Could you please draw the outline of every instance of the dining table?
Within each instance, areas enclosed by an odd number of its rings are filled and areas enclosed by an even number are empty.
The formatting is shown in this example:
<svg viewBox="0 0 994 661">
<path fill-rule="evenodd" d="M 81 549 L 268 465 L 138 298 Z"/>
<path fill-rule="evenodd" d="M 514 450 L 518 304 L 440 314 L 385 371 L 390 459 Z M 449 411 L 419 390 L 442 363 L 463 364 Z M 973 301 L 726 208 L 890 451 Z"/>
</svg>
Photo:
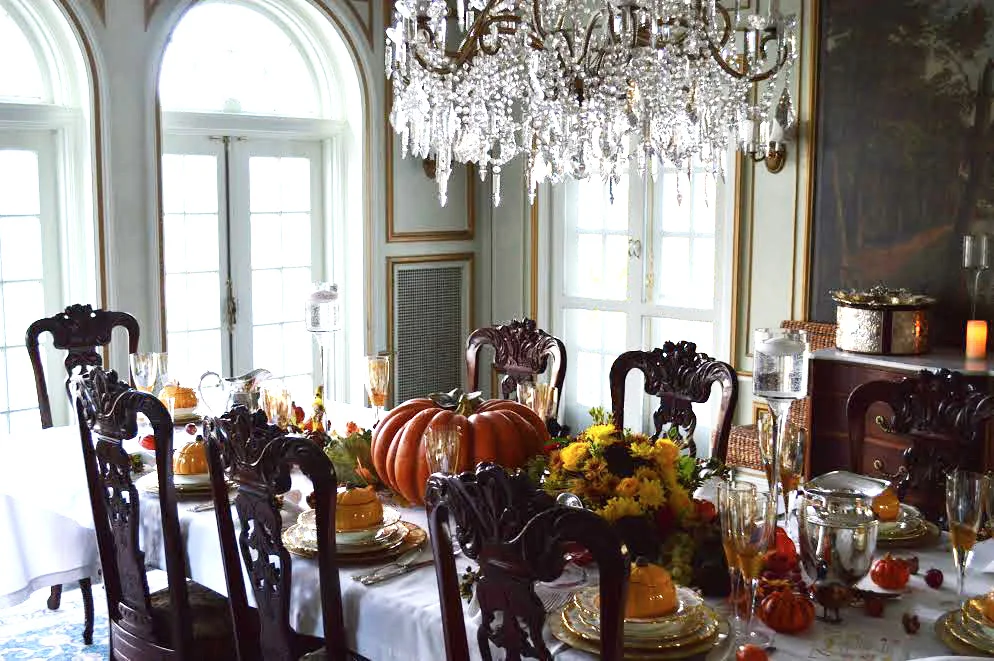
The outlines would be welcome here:
<svg viewBox="0 0 994 661">
<path fill-rule="evenodd" d="M 0 557 L 0 609 L 22 601 L 36 589 L 89 577 L 99 580 L 99 564 L 77 426 L 71 425 L 0 437 Z M 866 661 L 899 661 L 950 654 L 933 630 L 934 621 L 954 606 L 956 581 L 948 543 L 943 537 L 933 546 L 906 552 L 919 556 L 920 572 L 912 576 L 907 591 L 887 601 L 883 617 L 872 617 L 855 608 L 843 609 L 841 625 L 817 620 L 806 632 L 790 635 L 774 633 L 772 659 L 860 659 Z M 348 648 L 370 661 L 441 661 L 445 658 L 442 631 L 442 618 L 434 570 L 430 565 L 374 585 L 363 585 L 351 576 L 372 568 L 352 567 L 339 569 Z M 214 512 L 206 499 L 181 500 L 179 516 L 190 578 L 219 593 L 227 593 Z M 291 626 L 303 635 L 323 635 L 317 561 L 294 555 L 291 604 Z M 141 542 L 150 567 L 166 566 L 157 496 L 141 492 Z M 994 540 L 978 544 L 966 583 L 967 593 L 982 594 L 994 587 Z M 309 483 L 297 473 L 283 507 L 285 524 L 293 523 L 304 505 Z M 595 657 L 555 639 L 546 625 L 546 641 L 555 658 L 564 661 L 589 661 Z M 556 583 L 537 586 L 552 618 L 576 584 L 561 588 Z M 329 419 L 343 428 L 346 420 L 368 423 L 368 408 L 329 405 Z M 474 642 L 480 621 L 478 606 L 472 600 L 463 607 L 472 658 L 482 658 Z M 403 519 L 427 530 L 427 518 L 423 507 L 402 507 L 396 503 Z M 928 587 L 924 580 L 925 571 L 933 567 L 942 570 L 947 578 L 940 590 Z M 709 661 L 735 658 L 733 645 L 723 643 L 706 656 Z M 917 616 L 922 626 L 916 634 L 906 634 L 901 618 L 906 612 Z M 706 600 L 719 613 L 727 616 L 728 608 L 721 598 Z M 460 554 L 456 562 L 459 573 L 476 563 Z M 174 444 L 179 446 L 187 432 L 177 426 Z M 705 484 L 700 495 L 707 498 L 711 485 Z M 137 439 L 125 444 L 129 450 L 137 447 Z M 597 571 L 582 571 L 592 581 Z"/>
</svg>

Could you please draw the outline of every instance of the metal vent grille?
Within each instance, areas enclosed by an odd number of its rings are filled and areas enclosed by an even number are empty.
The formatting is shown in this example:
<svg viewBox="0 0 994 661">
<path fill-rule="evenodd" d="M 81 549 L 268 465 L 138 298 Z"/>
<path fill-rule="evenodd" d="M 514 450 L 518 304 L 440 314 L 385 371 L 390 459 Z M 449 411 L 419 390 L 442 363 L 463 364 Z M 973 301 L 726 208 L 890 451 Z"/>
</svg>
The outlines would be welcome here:
<svg viewBox="0 0 994 661">
<path fill-rule="evenodd" d="M 464 345 L 467 329 L 464 297 L 466 270 L 463 266 L 431 266 L 411 265 L 395 272 L 396 279 L 394 308 L 396 312 L 395 336 L 396 358 L 396 385 L 395 402 L 402 402 L 415 397 L 423 397 L 430 393 L 448 391 L 463 384 Z"/>
</svg>

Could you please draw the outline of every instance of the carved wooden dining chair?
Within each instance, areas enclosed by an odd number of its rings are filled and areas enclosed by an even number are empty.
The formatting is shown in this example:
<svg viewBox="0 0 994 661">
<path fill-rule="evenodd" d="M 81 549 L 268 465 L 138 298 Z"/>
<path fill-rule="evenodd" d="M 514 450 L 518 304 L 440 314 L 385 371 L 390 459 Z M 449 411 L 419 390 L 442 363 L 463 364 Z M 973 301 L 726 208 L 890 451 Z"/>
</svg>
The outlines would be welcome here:
<svg viewBox="0 0 994 661">
<path fill-rule="evenodd" d="M 541 634 L 547 613 L 534 588 L 536 581 L 553 581 L 563 573 L 566 544 L 578 543 L 589 551 L 599 566 L 601 618 L 601 660 L 622 661 L 624 606 L 628 585 L 629 566 L 621 550 L 621 541 L 609 523 L 591 511 L 557 505 L 549 495 L 537 487 L 520 471 L 511 476 L 498 465 L 485 462 L 472 471 L 453 476 L 434 474 L 429 479 L 425 500 L 443 618 L 443 635 L 447 661 L 467 661 L 470 657 L 450 529 L 450 516 L 455 525 L 455 536 L 465 556 L 479 562 L 479 573 L 475 586 L 482 618 L 476 637 L 483 660 L 492 660 L 491 644 L 504 650 L 507 661 L 518 661 L 525 656 L 548 661 L 552 658 Z M 495 625 L 496 613 L 501 612 L 500 622 Z"/>
<path fill-rule="evenodd" d="M 923 371 L 898 381 L 873 381 L 861 384 L 852 391 L 846 405 L 851 471 L 892 480 L 902 501 L 918 506 L 930 521 L 945 522 L 945 474 L 956 467 L 977 470 L 982 467 L 987 425 L 994 416 L 994 397 L 972 386 L 961 373 L 947 370 Z M 883 472 L 884 462 L 867 454 L 873 453 L 866 444 L 868 411 L 878 401 L 890 407 L 890 413 L 876 416 L 873 423 L 886 433 L 905 437 L 912 442 L 903 453 L 903 463 L 895 472 Z"/>
<path fill-rule="evenodd" d="M 686 438 L 691 438 L 698 422 L 691 404 L 708 402 L 713 384 L 718 383 L 721 388 L 721 402 L 718 414 L 711 455 L 724 461 L 727 451 L 728 439 L 738 394 L 737 375 L 731 365 L 697 352 L 695 343 L 684 341 L 676 343 L 667 341 L 662 347 L 647 351 L 634 350 L 623 353 L 613 362 L 609 375 L 613 423 L 617 429 L 624 429 L 625 381 L 631 369 L 639 369 L 645 374 L 644 389 L 647 394 L 659 397 L 660 405 L 653 415 L 654 439 L 662 434 L 664 425 L 676 425 L 685 430 Z M 689 443 L 687 448 L 691 455 L 696 455 L 695 444 Z"/>
<path fill-rule="evenodd" d="M 52 335 L 54 348 L 68 352 L 64 362 L 67 372 L 71 374 L 74 368 L 101 364 L 101 358 L 96 347 L 109 344 L 114 327 L 123 327 L 128 331 L 129 353 L 137 352 L 140 331 L 137 321 L 127 313 L 92 309 L 90 305 L 75 304 L 66 308 L 64 312 L 33 322 L 26 331 L 25 342 L 33 372 L 41 417 L 42 428 L 53 427 L 51 404 L 39 348 L 39 338 L 45 331 Z M 79 581 L 84 607 L 84 644 L 92 644 L 93 624 L 94 617 L 91 578 L 84 578 Z M 47 604 L 49 609 L 54 610 L 60 608 L 63 585 L 52 586 Z"/>
<path fill-rule="evenodd" d="M 261 658 L 267 661 L 326 658 L 341 661 L 348 660 L 334 530 L 337 484 L 334 467 L 319 445 L 307 437 L 287 434 L 276 426 L 268 424 L 264 412 L 250 413 L 245 406 L 237 406 L 219 418 L 208 418 L 204 425 L 217 524 L 239 655 L 242 661 Z M 282 519 L 277 497 L 290 489 L 290 470 L 295 465 L 313 482 L 318 542 L 317 554 L 324 633 L 324 639 L 298 634 L 290 626 L 290 607 L 293 561 L 282 540 Z M 228 479 L 238 486 L 233 502 L 240 526 L 236 535 L 229 502 Z M 257 609 L 249 608 L 239 555 L 248 573 Z"/>
<path fill-rule="evenodd" d="M 550 383 L 562 395 L 567 365 L 566 349 L 563 341 L 538 328 L 534 320 L 526 318 L 504 324 L 476 329 L 468 336 L 466 344 L 466 356 L 468 375 L 468 387 L 471 392 L 479 388 L 478 358 L 481 347 L 488 345 L 492 347 L 494 352 L 493 368 L 500 376 L 499 390 L 501 398 L 508 399 L 515 393 L 517 384 L 527 382 L 548 369 L 550 357 L 553 364 L 551 368 Z"/>
<path fill-rule="evenodd" d="M 186 557 L 177 509 L 172 469 L 173 425 L 165 406 L 152 395 L 132 389 L 113 372 L 97 367 L 88 367 L 71 379 L 70 388 L 76 410 L 90 499 L 108 606 L 111 653 L 113 659 L 233 659 L 233 632 L 227 599 L 186 578 Z M 132 477 L 130 458 L 122 442 L 138 435 L 137 416 L 140 412 L 150 421 L 154 436 L 159 509 L 168 588 L 152 593 L 148 585 L 145 554 L 139 543 L 140 515 L 139 494 Z"/>
</svg>

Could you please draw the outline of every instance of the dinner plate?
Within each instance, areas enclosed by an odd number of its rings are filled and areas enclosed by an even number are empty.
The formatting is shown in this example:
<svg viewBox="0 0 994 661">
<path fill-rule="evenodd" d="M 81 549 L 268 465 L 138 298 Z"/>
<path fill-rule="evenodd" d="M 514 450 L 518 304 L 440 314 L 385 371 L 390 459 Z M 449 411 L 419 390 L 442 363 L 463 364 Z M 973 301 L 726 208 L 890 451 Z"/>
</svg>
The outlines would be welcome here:
<svg viewBox="0 0 994 661">
<path fill-rule="evenodd" d="M 411 550 L 422 547 L 427 540 L 427 534 L 425 530 L 410 522 L 403 521 L 399 524 L 407 529 L 401 543 L 392 548 L 353 554 L 338 554 L 336 559 L 339 567 L 352 567 L 373 565 L 386 563 L 397 558 Z M 297 524 L 293 524 L 285 529 L 282 534 L 282 539 L 287 550 L 296 555 L 307 558 L 315 558 L 317 554 L 316 548 L 296 544 L 292 536 L 287 533 Z"/>
<path fill-rule="evenodd" d="M 713 635 L 718 621 L 713 611 L 705 608 L 695 627 L 691 627 L 681 636 L 668 638 L 639 636 L 633 637 L 625 633 L 623 641 L 625 648 L 636 650 L 676 650 L 695 646 Z M 591 641 L 600 642 L 600 627 L 589 623 L 582 618 L 580 609 L 573 603 L 563 610 L 563 621 L 566 627 L 574 634 Z"/>
<path fill-rule="evenodd" d="M 721 658 L 728 654 L 730 645 L 729 626 L 726 620 L 719 620 L 712 610 L 710 615 L 714 620 L 710 627 L 702 627 L 700 636 L 695 632 L 694 643 L 689 638 L 675 645 L 661 645 L 653 649 L 646 647 L 638 648 L 624 643 L 624 656 L 626 660 L 649 661 L 662 661 L 707 655 L 707 658 Z M 587 631 L 583 633 L 571 630 L 565 615 L 567 611 L 577 610 L 575 604 L 570 603 L 549 615 L 548 622 L 553 636 L 572 647 L 595 654 L 600 654 L 600 642 L 599 633 Z"/>
<path fill-rule="evenodd" d="M 924 532 L 924 520 L 920 512 L 916 507 L 901 502 L 897 518 L 893 521 L 880 521 L 878 528 L 878 539 L 882 537 L 892 538 L 914 536 Z"/>
<path fill-rule="evenodd" d="M 692 590 L 684 587 L 677 587 L 678 608 L 673 614 L 656 618 L 626 618 L 624 626 L 625 637 L 638 638 L 674 639 L 686 635 L 701 623 L 704 614 L 703 599 Z M 578 608 L 581 620 L 599 630 L 599 587 L 593 586 L 578 591 L 574 596 L 574 602 Z"/>
<path fill-rule="evenodd" d="M 963 619 L 963 614 L 961 610 L 954 610 L 944 614 L 936 621 L 935 630 L 940 640 L 955 652 L 966 654 L 973 654 L 977 652 L 990 655 L 994 653 L 994 641 L 989 641 L 966 628 Z"/>
<path fill-rule="evenodd" d="M 178 474 L 174 473 L 173 478 L 174 484 L 177 488 L 184 487 L 204 487 L 209 489 L 210 485 L 210 477 L 209 473 L 190 474 Z"/>
<path fill-rule="evenodd" d="M 989 622 L 983 612 L 983 608 L 980 597 L 973 597 L 965 601 L 962 607 L 963 616 L 965 620 L 969 622 L 987 638 L 994 641 L 994 624 Z"/>
<path fill-rule="evenodd" d="M 174 488 L 178 497 L 183 498 L 201 498 L 210 496 L 211 492 L 211 487 L 209 477 L 206 482 L 185 483 L 176 480 L 177 477 L 183 477 L 174 475 Z M 152 470 L 134 481 L 135 487 L 141 491 L 154 495 L 158 495 L 159 491 L 157 472 Z"/>
<path fill-rule="evenodd" d="M 406 527 L 398 523 L 381 530 L 382 534 L 377 536 L 374 543 L 365 543 L 358 545 L 338 543 L 336 539 L 336 550 L 339 555 L 351 555 L 387 551 L 400 545 L 409 531 Z M 297 523 L 290 526 L 288 530 L 292 529 L 288 534 L 297 546 L 309 548 L 315 553 L 317 552 L 317 539 L 315 530 Z"/>
<path fill-rule="evenodd" d="M 878 548 L 893 549 L 902 549 L 919 548 L 931 546 L 938 542 L 941 536 L 938 526 L 931 522 L 927 521 L 923 521 L 923 527 L 911 536 L 886 538 L 878 535 L 877 544 Z"/>
</svg>

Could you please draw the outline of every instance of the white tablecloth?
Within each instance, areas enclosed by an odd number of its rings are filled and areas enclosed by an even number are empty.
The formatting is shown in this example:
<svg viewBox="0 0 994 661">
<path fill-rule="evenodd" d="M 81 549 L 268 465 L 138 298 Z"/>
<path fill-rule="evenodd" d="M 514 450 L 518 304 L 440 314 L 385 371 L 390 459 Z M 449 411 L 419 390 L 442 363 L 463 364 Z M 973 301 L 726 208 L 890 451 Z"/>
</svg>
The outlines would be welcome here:
<svg viewBox="0 0 994 661">
<path fill-rule="evenodd" d="M 0 607 L 18 602 L 36 588 L 97 575 L 98 561 L 76 427 L 66 427 L 37 432 L 28 438 L 0 437 L 0 578 Z M 851 610 L 843 611 L 844 625 L 816 624 L 800 636 L 776 635 L 776 659 L 844 658 L 839 651 L 845 645 L 890 650 L 889 654 L 859 658 L 899 660 L 948 654 L 932 632 L 932 624 L 954 598 L 955 580 L 949 550 L 943 546 L 920 552 L 921 574 L 911 578 L 910 592 L 897 601 L 888 602 L 884 619 L 873 619 Z M 441 620 L 434 571 L 429 567 L 369 588 L 352 581 L 350 575 L 360 569 L 342 569 L 341 582 L 349 648 L 374 661 L 443 659 Z M 219 592 L 226 592 L 213 511 L 190 512 L 195 503 L 181 503 L 181 526 L 185 538 L 191 578 Z M 298 632 L 321 635 L 317 567 L 315 561 L 293 558 L 292 622 Z M 163 566 L 157 499 L 145 494 L 142 499 L 143 541 L 151 564 Z M 968 592 L 979 593 L 992 589 L 992 574 L 980 571 L 994 558 L 994 541 L 978 545 L 978 557 L 968 578 Z M 936 591 L 925 586 L 922 576 L 929 567 L 940 567 L 947 577 L 943 589 Z M 900 620 L 904 612 L 915 612 L 921 620 L 921 630 L 916 636 L 905 636 Z M 589 661 L 592 656 L 550 643 L 560 660 Z M 467 631 L 473 658 L 480 658 L 474 641 L 478 618 L 467 612 Z M 427 521 L 422 508 L 403 510 L 404 518 L 424 527 Z M 469 562 L 459 557 L 457 564 L 460 570 Z"/>
</svg>

